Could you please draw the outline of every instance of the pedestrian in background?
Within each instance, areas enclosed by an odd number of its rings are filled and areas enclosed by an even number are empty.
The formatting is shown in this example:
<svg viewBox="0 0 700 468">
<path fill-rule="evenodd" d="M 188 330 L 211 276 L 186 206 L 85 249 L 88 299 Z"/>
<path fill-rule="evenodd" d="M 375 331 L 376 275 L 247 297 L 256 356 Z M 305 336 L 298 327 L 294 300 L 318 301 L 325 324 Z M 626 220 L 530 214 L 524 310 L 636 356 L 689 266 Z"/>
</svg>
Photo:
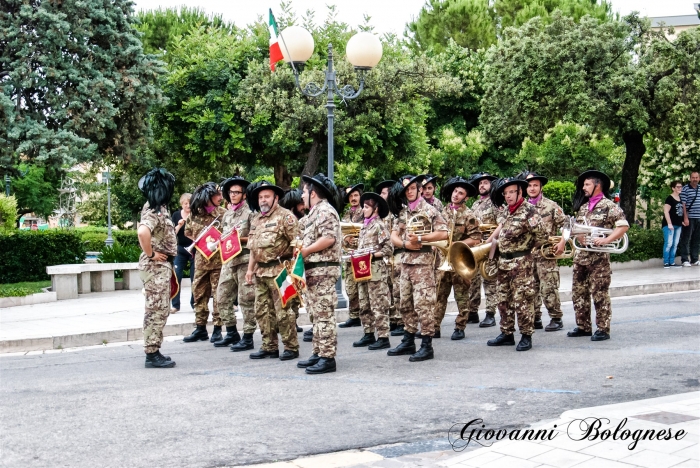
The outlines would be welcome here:
<svg viewBox="0 0 700 468">
<path fill-rule="evenodd" d="M 178 284 L 182 284 L 183 271 L 189 267 L 190 273 L 190 281 L 194 276 L 194 257 L 185 249 L 192 245 L 192 240 L 185 236 L 185 232 L 184 225 L 190 214 L 190 203 L 191 193 L 183 193 L 180 197 L 181 210 L 174 211 L 172 215 L 172 220 L 177 236 L 177 255 L 174 260 L 174 267 L 178 282 Z M 180 309 L 180 289 L 172 300 L 172 306 L 171 313 L 177 313 Z M 194 310 L 194 298 L 191 294 L 190 304 Z"/>
<path fill-rule="evenodd" d="M 681 234 L 684 215 L 683 203 L 681 201 L 680 194 L 683 186 L 680 180 L 674 180 L 670 185 L 672 193 L 666 198 L 664 206 L 664 215 L 662 221 L 662 226 L 664 237 L 663 257 L 664 261 L 664 268 L 680 267 L 683 265 L 675 264 L 675 256 Z"/>
<path fill-rule="evenodd" d="M 699 252 L 700 250 L 700 202 L 699 191 L 700 173 L 695 171 L 691 173 L 690 183 L 684 186 L 680 194 L 680 198 L 684 207 L 684 215 L 683 226 L 679 246 L 682 264 L 684 267 L 695 266 L 700 266 Z"/>
</svg>

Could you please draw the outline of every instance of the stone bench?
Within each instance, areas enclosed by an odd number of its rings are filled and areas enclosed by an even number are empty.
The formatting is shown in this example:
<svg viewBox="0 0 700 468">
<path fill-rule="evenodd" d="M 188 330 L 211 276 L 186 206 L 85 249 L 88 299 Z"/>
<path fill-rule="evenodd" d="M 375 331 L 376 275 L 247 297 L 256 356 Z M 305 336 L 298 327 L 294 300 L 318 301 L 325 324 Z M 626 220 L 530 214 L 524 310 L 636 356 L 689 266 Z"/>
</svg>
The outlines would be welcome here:
<svg viewBox="0 0 700 468">
<path fill-rule="evenodd" d="M 58 300 L 78 298 L 78 294 L 82 293 L 115 291 L 114 271 L 123 270 L 123 289 L 134 290 L 142 289 L 143 285 L 139 275 L 138 263 L 95 263 L 93 264 L 79 264 L 57 265 L 47 267 L 47 274 L 51 276 L 52 286 L 52 291 L 56 292 Z"/>
</svg>

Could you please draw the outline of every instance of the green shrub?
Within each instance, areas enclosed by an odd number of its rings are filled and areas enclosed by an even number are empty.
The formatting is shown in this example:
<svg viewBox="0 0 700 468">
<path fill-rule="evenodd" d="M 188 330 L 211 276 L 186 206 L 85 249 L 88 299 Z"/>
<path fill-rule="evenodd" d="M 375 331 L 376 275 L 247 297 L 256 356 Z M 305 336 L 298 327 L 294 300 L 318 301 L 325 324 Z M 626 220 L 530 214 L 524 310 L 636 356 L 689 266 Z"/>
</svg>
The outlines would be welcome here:
<svg viewBox="0 0 700 468">
<path fill-rule="evenodd" d="M 138 262 L 141 251 L 139 247 L 131 246 L 124 246 L 119 244 L 115 244 L 110 247 L 105 246 L 102 250 L 97 259 L 99 263 L 127 263 Z M 123 271 L 119 270 L 115 270 L 115 278 L 123 278 Z"/>
<path fill-rule="evenodd" d="M 567 215 L 573 215 L 573 205 L 572 201 L 575 190 L 575 184 L 569 182 L 553 181 L 549 181 L 542 189 L 544 196 L 556 202 L 564 211 Z"/>
<path fill-rule="evenodd" d="M 87 232 L 81 234 L 82 241 L 84 242 L 87 251 L 98 252 L 102 250 L 105 246 L 105 241 L 107 238 L 107 234 L 98 232 Z"/>
<path fill-rule="evenodd" d="M 37 292 L 29 288 L 19 287 L 10 287 L 6 288 L 0 289 L 0 298 L 9 297 L 22 297 L 30 295 Z"/>
<path fill-rule="evenodd" d="M 51 281 L 41 281 L 39 282 L 24 282 L 8 284 L 0 284 L 0 297 L 20 297 L 42 292 L 42 288 L 51 286 Z"/>
<path fill-rule="evenodd" d="M 17 202 L 14 196 L 7 197 L 6 195 L 0 193 L 0 232 L 13 230 L 16 226 L 17 210 Z"/>
<path fill-rule="evenodd" d="M 137 232 L 136 230 L 121 230 L 117 231 L 113 231 L 113 237 L 116 242 L 123 246 L 133 246 L 140 247 L 139 244 Z"/>
<path fill-rule="evenodd" d="M 629 247 L 623 254 L 611 254 L 610 258 L 612 262 L 616 262 L 620 263 L 634 260 L 643 261 L 658 258 L 662 258 L 663 240 L 663 234 L 661 229 L 643 229 L 633 224 L 627 232 L 629 240 Z M 574 262 L 570 259 L 559 260 L 559 265 L 564 266 L 571 266 Z"/>
<path fill-rule="evenodd" d="M 84 263 L 86 250 L 80 235 L 73 230 L 20 231 L 16 230 L 9 233 L 0 233 L 0 283 L 15 283 L 25 281 L 38 281 L 50 279 L 46 272 L 46 267 L 54 265 Z"/>
</svg>

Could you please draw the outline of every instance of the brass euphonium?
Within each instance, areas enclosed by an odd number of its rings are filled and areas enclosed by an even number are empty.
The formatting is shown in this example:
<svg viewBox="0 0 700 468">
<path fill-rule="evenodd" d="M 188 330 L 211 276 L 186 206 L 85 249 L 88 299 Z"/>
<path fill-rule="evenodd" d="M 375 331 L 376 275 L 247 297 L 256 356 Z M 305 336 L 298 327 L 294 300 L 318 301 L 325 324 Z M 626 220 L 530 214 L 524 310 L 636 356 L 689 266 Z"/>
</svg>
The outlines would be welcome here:
<svg viewBox="0 0 700 468">
<path fill-rule="evenodd" d="M 546 242 L 542 244 L 540 248 L 542 257 L 549 260 L 554 259 L 562 259 L 569 258 L 573 257 L 574 249 L 572 241 L 568 237 L 565 244 L 565 248 L 563 253 L 559 255 L 555 255 L 555 249 L 557 244 L 561 241 L 564 236 L 550 236 Z"/>
<path fill-rule="evenodd" d="M 596 238 L 607 238 L 613 233 L 613 229 L 591 226 L 584 220 L 584 224 L 575 223 L 573 218 L 571 224 L 570 235 L 572 239 L 572 245 L 577 250 L 615 254 L 625 253 L 629 245 L 629 240 L 626 232 L 621 238 L 607 244 L 598 246 L 593 243 Z"/>
<path fill-rule="evenodd" d="M 488 259 L 490 252 L 492 243 L 487 243 L 472 247 L 470 247 L 463 241 L 456 241 L 450 247 L 448 257 L 454 271 L 466 280 L 471 280 L 478 274 L 480 269 L 485 279 L 492 279 L 486 270 L 484 266 Z"/>
<path fill-rule="evenodd" d="M 433 233 L 432 223 L 429 217 L 420 213 L 410 218 L 406 226 L 406 232 L 418 236 L 424 236 Z M 441 240 L 439 241 L 435 241 L 429 242 L 423 241 L 422 246 L 432 246 L 437 248 L 447 255 L 447 250 L 449 246 L 449 240 Z"/>
</svg>

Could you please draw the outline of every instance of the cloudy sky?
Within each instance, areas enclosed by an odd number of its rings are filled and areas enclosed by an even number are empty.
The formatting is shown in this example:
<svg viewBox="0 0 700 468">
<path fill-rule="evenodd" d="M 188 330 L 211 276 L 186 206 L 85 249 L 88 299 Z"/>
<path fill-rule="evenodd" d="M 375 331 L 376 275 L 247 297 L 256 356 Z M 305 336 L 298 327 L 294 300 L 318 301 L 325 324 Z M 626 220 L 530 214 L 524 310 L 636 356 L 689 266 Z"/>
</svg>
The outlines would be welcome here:
<svg viewBox="0 0 700 468">
<path fill-rule="evenodd" d="M 353 26 L 362 24 L 364 13 L 372 17 L 371 22 L 377 33 L 392 32 L 402 34 L 404 25 L 418 13 L 425 0 L 292 0 L 292 5 L 299 16 L 308 10 L 315 10 L 317 20 L 324 18 L 326 13 L 326 4 L 335 4 L 339 13 L 337 17 Z M 259 15 L 266 15 L 268 8 L 279 11 L 279 0 L 271 0 L 267 3 L 248 0 L 230 0 L 226 1 L 198 0 L 135 0 L 137 10 L 143 10 L 172 7 L 183 5 L 201 7 L 207 12 L 222 14 L 225 19 L 233 21 L 239 27 L 255 21 Z M 612 0 L 613 8 L 623 15 L 635 10 L 652 17 L 694 14 L 693 0 Z"/>
</svg>

